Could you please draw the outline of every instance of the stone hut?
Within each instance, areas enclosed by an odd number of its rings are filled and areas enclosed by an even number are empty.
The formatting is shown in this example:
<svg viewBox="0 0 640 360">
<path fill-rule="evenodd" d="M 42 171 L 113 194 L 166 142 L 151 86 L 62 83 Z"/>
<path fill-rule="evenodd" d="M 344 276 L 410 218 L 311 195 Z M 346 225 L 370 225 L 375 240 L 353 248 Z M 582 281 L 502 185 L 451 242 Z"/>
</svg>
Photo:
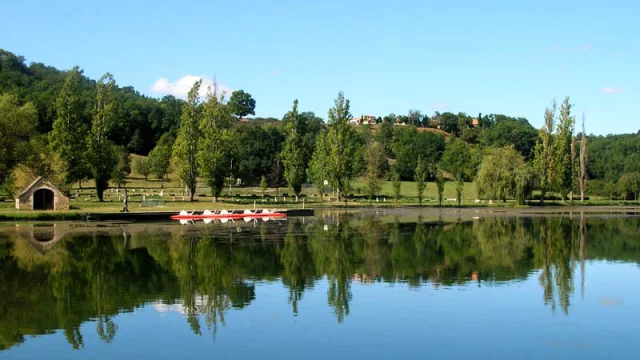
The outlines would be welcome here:
<svg viewBox="0 0 640 360">
<path fill-rule="evenodd" d="M 16 208 L 22 210 L 69 210 L 69 198 L 64 195 L 58 188 L 45 177 L 40 177 L 32 183 L 15 199 L 16 203 Z"/>
</svg>

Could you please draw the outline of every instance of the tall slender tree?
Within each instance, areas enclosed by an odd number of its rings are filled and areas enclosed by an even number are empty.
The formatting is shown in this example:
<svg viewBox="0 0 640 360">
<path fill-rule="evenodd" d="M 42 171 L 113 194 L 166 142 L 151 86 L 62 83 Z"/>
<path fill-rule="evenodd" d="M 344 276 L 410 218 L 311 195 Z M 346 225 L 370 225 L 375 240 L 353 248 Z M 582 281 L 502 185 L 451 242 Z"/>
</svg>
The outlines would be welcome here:
<svg viewBox="0 0 640 360">
<path fill-rule="evenodd" d="M 545 110 L 545 123 L 543 127 L 539 132 L 539 140 L 535 148 L 534 166 L 540 180 L 540 203 L 544 202 L 544 198 L 547 192 L 554 187 L 557 178 L 556 169 L 557 167 L 554 154 L 554 135 L 555 127 L 556 107 L 557 109 L 555 98 L 551 107 Z"/>
<path fill-rule="evenodd" d="M 421 207 L 424 192 L 426 187 L 426 183 L 428 172 L 428 168 L 426 162 L 419 156 L 417 166 L 415 172 L 415 179 L 419 204 Z"/>
<path fill-rule="evenodd" d="M 401 192 L 401 188 L 402 184 L 401 180 L 400 175 L 396 167 L 394 167 L 391 173 L 391 178 L 392 186 L 394 194 L 396 205 L 398 205 L 400 200 Z"/>
<path fill-rule="evenodd" d="M 366 187 L 368 198 L 370 200 L 379 193 L 382 187 L 383 181 L 382 167 L 386 160 L 383 147 L 381 143 L 374 140 L 370 140 L 365 149 L 364 158 L 366 165 L 366 181 L 367 179 Z"/>
<path fill-rule="evenodd" d="M 584 117 L 584 113 L 582 116 L 582 130 L 580 152 L 580 176 L 579 180 L 581 196 L 581 202 L 584 202 L 585 197 L 587 174 L 587 170 L 586 166 L 587 160 L 587 141 L 585 132 Z"/>
<path fill-rule="evenodd" d="M 325 182 L 329 182 L 329 169 L 330 153 L 329 144 L 327 136 L 327 132 L 322 132 L 317 136 L 316 141 L 315 149 L 310 162 L 310 166 L 308 171 L 313 183 L 317 189 L 321 198 L 324 199 L 324 195 L 326 188 Z"/>
<path fill-rule="evenodd" d="M 438 168 L 437 167 L 435 177 L 435 181 L 437 189 L 438 198 L 439 206 L 442 206 L 443 202 L 444 187 L 445 185 L 442 169 Z"/>
<path fill-rule="evenodd" d="M 335 106 L 329 110 L 328 114 L 329 120 L 329 130 L 327 136 L 329 152 L 330 154 L 328 163 L 329 167 L 329 178 L 331 183 L 338 190 L 338 200 L 349 187 L 352 180 L 356 174 L 355 160 L 357 151 L 356 134 L 352 127 L 348 124 L 348 120 L 352 117 L 350 111 L 350 104 L 349 100 L 345 99 L 343 92 L 339 92 L 338 96 L 335 101 Z"/>
<path fill-rule="evenodd" d="M 82 75 L 82 71 L 76 66 L 69 73 L 66 78 L 63 86 L 56 100 L 56 109 L 57 117 L 53 124 L 53 129 L 49 136 L 51 148 L 62 158 L 65 163 L 67 170 L 64 180 L 67 185 L 76 182 L 80 182 L 88 176 L 88 166 L 86 156 L 86 144 L 85 140 L 88 134 L 88 129 L 83 118 L 84 109 L 84 105 L 81 99 L 80 88 L 80 83 Z"/>
<path fill-rule="evenodd" d="M 89 162 L 91 169 L 92 176 L 95 182 L 96 190 L 99 201 L 104 201 L 103 194 L 106 188 L 118 161 L 115 151 L 113 143 L 109 140 L 108 135 L 115 121 L 115 107 L 116 105 L 113 92 L 116 87 L 115 81 L 111 74 L 107 73 L 96 83 L 96 102 L 92 114 L 92 125 L 88 140 L 89 150 Z"/>
<path fill-rule="evenodd" d="M 149 154 L 148 158 L 150 165 L 150 170 L 157 178 L 161 180 L 161 188 L 164 188 L 164 180 L 169 171 L 172 154 L 172 147 L 174 140 L 170 135 L 163 135 L 158 142 L 153 150 Z"/>
<path fill-rule="evenodd" d="M 297 197 L 299 195 L 306 178 L 306 163 L 305 161 L 304 132 L 303 120 L 298 111 L 298 100 L 296 99 L 291 110 L 287 116 L 288 122 L 286 126 L 286 137 L 281 157 L 284 168 L 284 175 L 287 182 Z"/>
<path fill-rule="evenodd" d="M 197 158 L 198 144 L 201 136 L 199 126 L 200 125 L 201 111 L 199 101 L 199 93 L 202 82 L 201 79 L 194 83 L 188 94 L 188 98 L 182 109 L 179 128 L 177 137 L 173 147 L 173 155 L 172 161 L 179 177 L 186 186 L 188 190 L 190 201 L 193 201 L 196 189 L 198 173 Z"/>
<path fill-rule="evenodd" d="M 557 133 L 554 145 L 554 154 L 558 177 L 557 180 L 557 188 L 562 196 L 563 202 L 572 191 L 574 183 L 575 157 L 575 152 L 573 149 L 573 136 L 575 124 L 575 118 L 571 114 L 572 105 L 569 101 L 569 97 L 565 97 L 560 109 L 557 129 Z"/>
<path fill-rule="evenodd" d="M 215 201 L 223 191 L 225 177 L 229 171 L 232 138 L 232 134 L 230 128 L 234 119 L 230 108 L 224 99 L 225 93 L 218 97 L 216 83 L 213 90 L 209 87 L 206 100 L 202 106 L 203 110 L 199 129 L 202 135 L 198 148 L 197 158 L 199 173 L 204 178 L 211 189 Z"/>
</svg>

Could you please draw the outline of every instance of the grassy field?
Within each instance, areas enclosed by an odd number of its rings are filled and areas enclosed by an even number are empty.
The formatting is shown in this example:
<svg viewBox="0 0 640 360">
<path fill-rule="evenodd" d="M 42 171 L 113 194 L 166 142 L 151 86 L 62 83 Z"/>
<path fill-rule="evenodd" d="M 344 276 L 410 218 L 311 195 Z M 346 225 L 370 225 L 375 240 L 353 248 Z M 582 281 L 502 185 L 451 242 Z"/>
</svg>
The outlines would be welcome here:
<svg viewBox="0 0 640 360">
<path fill-rule="evenodd" d="M 352 185 L 354 196 L 346 202 L 337 202 L 329 189 L 329 198 L 321 199 L 315 188 L 310 185 L 304 186 L 301 198 L 297 201 L 287 194 L 291 191 L 286 188 L 275 189 L 271 188 L 267 189 L 265 198 L 262 197 L 262 190 L 256 187 L 235 187 L 225 190 L 217 203 L 210 195 L 210 189 L 199 182 L 194 203 L 189 201 L 184 189 L 175 177 L 165 180 L 163 189 L 160 180 L 154 179 L 145 180 L 141 175 L 134 172 L 127 180 L 126 186 L 128 190 L 129 202 L 129 211 L 166 211 L 251 208 L 276 208 L 327 207 L 346 206 L 354 208 L 363 207 L 391 207 L 396 206 L 391 182 L 385 182 L 379 196 L 370 202 L 364 195 L 366 187 L 364 179 L 357 179 Z M 66 212 L 56 212 L 58 218 L 71 217 L 90 212 L 116 212 L 122 210 L 123 189 L 117 190 L 112 188 L 105 192 L 105 202 L 97 201 L 93 181 L 83 182 L 81 188 L 77 185 L 71 189 L 70 210 Z M 476 202 L 476 190 L 474 183 L 465 183 L 461 206 L 519 207 L 514 200 L 505 203 L 497 202 L 491 205 L 486 201 Z M 43 216 L 44 212 L 19 211 L 15 209 L 13 201 L 7 200 L 0 203 L 0 219 L 26 219 Z M 401 198 L 398 206 L 418 206 L 416 186 L 415 182 L 403 182 L 401 188 Z M 422 206 L 438 206 L 436 185 L 428 182 Z M 455 182 L 445 182 L 444 198 L 449 200 L 444 202 L 444 206 L 451 207 L 457 205 L 456 199 Z M 624 204 L 620 202 L 600 199 L 591 199 L 587 205 L 601 205 Z M 547 205 L 565 205 L 561 203 L 547 202 Z"/>
</svg>

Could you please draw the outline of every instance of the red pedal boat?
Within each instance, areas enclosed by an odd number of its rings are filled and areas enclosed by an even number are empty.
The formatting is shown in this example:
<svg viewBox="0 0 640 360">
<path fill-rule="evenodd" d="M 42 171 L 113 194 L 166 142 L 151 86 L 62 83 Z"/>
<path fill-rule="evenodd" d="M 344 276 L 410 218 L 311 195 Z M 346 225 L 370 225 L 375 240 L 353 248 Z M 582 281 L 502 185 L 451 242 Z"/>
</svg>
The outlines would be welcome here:
<svg viewBox="0 0 640 360">
<path fill-rule="evenodd" d="M 256 210 L 258 211 L 245 210 L 241 212 L 222 210 L 218 212 L 212 212 L 208 210 L 203 211 L 201 214 L 189 213 L 187 211 L 182 210 L 179 214 L 171 216 L 171 220 L 193 220 L 216 219 L 225 219 L 268 218 L 287 218 L 287 213 L 273 212 L 269 210 Z"/>
</svg>

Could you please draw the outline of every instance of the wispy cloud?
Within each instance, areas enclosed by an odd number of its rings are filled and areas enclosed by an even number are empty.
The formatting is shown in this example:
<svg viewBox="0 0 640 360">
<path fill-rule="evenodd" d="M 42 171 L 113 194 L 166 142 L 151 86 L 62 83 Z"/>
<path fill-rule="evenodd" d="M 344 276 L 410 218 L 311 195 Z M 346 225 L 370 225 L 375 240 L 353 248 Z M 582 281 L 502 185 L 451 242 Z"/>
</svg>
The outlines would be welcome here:
<svg viewBox="0 0 640 360">
<path fill-rule="evenodd" d="M 195 82 L 202 79 L 202 85 L 200 91 L 200 96 L 204 98 L 210 86 L 213 90 L 214 82 L 211 78 L 200 76 L 186 75 L 175 81 L 171 82 L 167 78 L 161 77 L 152 84 L 151 91 L 158 94 L 171 95 L 181 98 L 186 98 L 189 91 Z M 232 89 L 226 85 L 219 82 L 217 82 L 217 86 L 218 94 L 226 93 L 227 97 L 231 94 Z"/>
<path fill-rule="evenodd" d="M 593 45 L 589 44 L 584 44 L 586 45 L 573 47 L 554 46 L 548 49 L 548 51 L 557 52 L 576 52 L 587 51 L 591 49 Z"/>
<path fill-rule="evenodd" d="M 603 94 L 613 94 L 622 93 L 623 91 L 622 89 L 614 87 L 604 87 L 600 89 L 600 93 Z"/>
</svg>

